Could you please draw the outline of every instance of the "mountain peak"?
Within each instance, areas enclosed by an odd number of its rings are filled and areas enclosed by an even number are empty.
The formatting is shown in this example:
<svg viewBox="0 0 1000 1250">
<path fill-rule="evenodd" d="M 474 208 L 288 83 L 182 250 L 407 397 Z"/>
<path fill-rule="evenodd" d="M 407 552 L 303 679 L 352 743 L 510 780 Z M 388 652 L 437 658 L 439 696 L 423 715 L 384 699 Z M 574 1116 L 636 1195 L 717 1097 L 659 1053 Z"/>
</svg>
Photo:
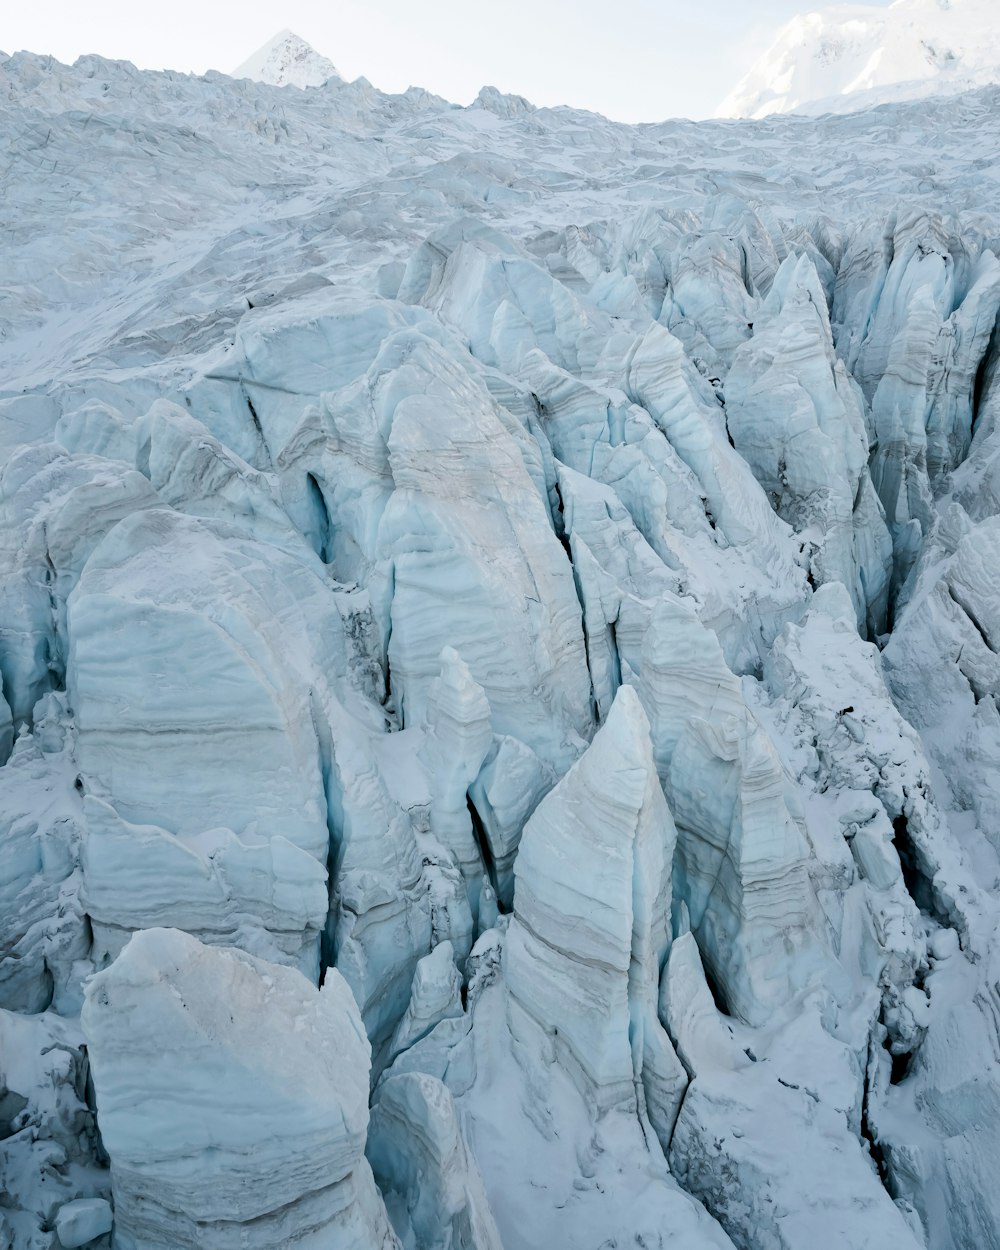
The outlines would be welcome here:
<svg viewBox="0 0 1000 1250">
<path fill-rule="evenodd" d="M 331 77 L 339 78 L 340 74 L 331 61 L 317 52 L 311 45 L 289 29 L 282 29 L 250 57 L 234 70 L 232 76 L 236 78 L 248 78 L 275 86 L 293 85 L 301 88 L 321 85 Z"/>
<path fill-rule="evenodd" d="M 896 0 L 886 8 L 855 4 L 839 4 L 793 18 L 720 106 L 717 116 L 758 117 L 777 112 L 823 113 L 852 111 L 875 104 L 957 92 L 1000 81 L 1000 25 L 994 0 Z"/>
</svg>

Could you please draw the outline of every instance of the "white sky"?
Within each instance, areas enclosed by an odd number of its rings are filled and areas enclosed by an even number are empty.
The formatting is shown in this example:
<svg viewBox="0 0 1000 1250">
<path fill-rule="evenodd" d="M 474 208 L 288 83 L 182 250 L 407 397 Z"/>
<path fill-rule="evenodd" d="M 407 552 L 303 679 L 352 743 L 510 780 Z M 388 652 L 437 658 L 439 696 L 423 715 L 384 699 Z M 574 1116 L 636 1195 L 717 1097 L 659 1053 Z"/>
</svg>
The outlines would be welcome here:
<svg viewBox="0 0 1000 1250">
<path fill-rule="evenodd" d="M 522 95 L 541 105 L 567 104 L 595 110 L 622 121 L 655 121 L 670 116 L 708 117 L 786 19 L 822 4 L 799 0 L 413 0 L 170 0 L 163 5 L 120 0 L 4 0 L 0 8 L 0 48 L 9 53 L 21 49 L 51 54 L 68 63 L 87 51 L 129 60 L 143 68 L 169 68 L 200 73 L 211 67 L 229 73 L 282 27 L 289 27 L 331 59 L 348 80 L 362 74 L 383 90 L 397 91 L 420 85 L 459 103 L 469 103 L 484 83 Z"/>
</svg>

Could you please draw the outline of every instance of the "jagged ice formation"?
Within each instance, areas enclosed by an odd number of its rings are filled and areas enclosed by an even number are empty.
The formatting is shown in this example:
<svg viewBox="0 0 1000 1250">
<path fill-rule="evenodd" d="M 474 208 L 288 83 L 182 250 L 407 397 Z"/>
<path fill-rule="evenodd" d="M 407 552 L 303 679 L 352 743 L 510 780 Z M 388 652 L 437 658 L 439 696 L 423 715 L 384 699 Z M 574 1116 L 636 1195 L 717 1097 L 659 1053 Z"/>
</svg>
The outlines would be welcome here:
<svg viewBox="0 0 1000 1250">
<path fill-rule="evenodd" d="M 5 166 L 0 257 L 0 1244 L 20 1250 L 269 1247 L 476 1250 L 630 1246 L 756 1250 L 1000 1247 L 1000 1207 L 991 1167 L 1000 1149 L 1000 825 L 1000 266 L 998 90 L 824 119 L 623 127 L 571 109 L 540 110 L 488 87 L 464 110 L 416 88 L 396 97 L 316 71 L 307 89 L 211 74 L 199 79 L 85 57 L 72 67 L 21 53 L 0 61 L 0 138 Z"/>
</svg>

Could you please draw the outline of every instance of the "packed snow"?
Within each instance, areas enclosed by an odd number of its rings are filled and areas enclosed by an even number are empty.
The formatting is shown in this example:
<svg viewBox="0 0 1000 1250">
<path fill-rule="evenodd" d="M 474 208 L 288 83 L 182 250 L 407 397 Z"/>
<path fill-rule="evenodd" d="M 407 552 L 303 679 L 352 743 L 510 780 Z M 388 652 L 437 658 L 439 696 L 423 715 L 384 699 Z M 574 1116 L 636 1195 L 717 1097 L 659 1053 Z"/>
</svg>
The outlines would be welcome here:
<svg viewBox="0 0 1000 1250">
<path fill-rule="evenodd" d="M 484 90 L 468 109 L 416 89 L 391 97 L 305 57 L 308 81 L 289 77 L 297 43 L 285 31 L 235 77 L 148 73 L 90 56 L 71 67 L 24 53 L 0 61 L 0 140 L 10 172 L 0 206 L 0 455 L 0 1245 L 12 1250 L 219 1250 L 231 1246 L 312 1250 L 652 1250 L 963 1250 L 1000 1246 L 1000 968 L 1000 432 L 1000 88 L 834 116 L 629 126 Z"/>
</svg>

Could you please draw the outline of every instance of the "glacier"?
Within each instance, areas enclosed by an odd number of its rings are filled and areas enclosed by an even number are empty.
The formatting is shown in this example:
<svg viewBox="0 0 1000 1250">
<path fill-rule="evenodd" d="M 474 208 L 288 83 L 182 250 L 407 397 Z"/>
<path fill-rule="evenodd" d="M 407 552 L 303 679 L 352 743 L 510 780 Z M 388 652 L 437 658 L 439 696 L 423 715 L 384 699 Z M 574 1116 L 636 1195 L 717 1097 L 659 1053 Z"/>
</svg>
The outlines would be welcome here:
<svg viewBox="0 0 1000 1250">
<path fill-rule="evenodd" d="M 542 109 L 488 87 L 465 109 L 417 87 L 395 96 L 341 76 L 288 31 L 233 76 L 151 73 L 89 55 L 72 66 L 22 52 L 0 59 L 0 139 L 6 171 L 0 255 L 0 1249 L 536 1250 L 543 1246 L 696 1250 L 1000 1250 L 1000 1204 L 992 1172 L 1000 1145 L 1000 223 L 1000 87 L 819 117 L 623 126 L 572 108 Z"/>
</svg>

